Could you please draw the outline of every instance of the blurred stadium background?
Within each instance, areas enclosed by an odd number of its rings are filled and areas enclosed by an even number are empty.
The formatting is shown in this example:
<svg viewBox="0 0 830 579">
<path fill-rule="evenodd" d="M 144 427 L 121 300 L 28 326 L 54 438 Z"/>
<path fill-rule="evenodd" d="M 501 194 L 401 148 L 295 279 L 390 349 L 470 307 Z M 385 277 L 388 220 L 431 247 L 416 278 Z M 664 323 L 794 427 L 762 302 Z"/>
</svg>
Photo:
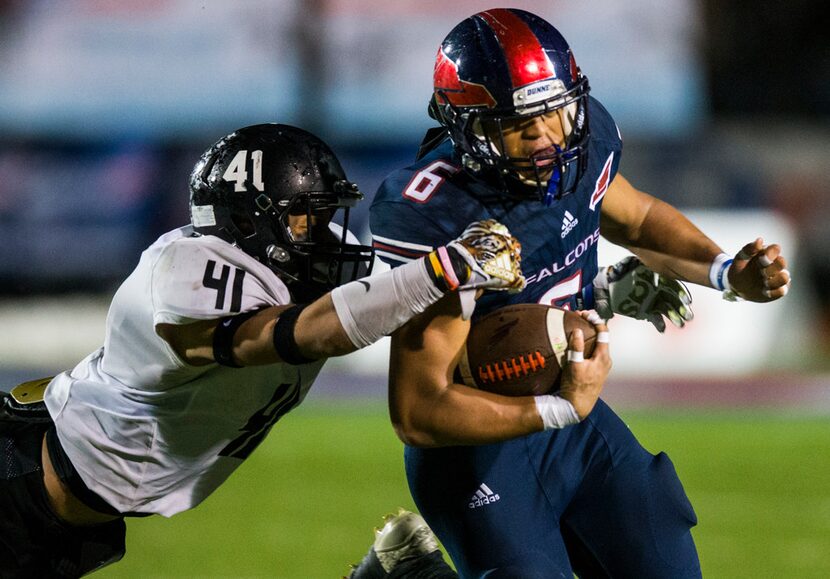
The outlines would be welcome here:
<svg viewBox="0 0 830 579">
<path fill-rule="evenodd" d="M 717 2 L 713 0 L 592 0 L 516 0 L 508 4 L 544 15 L 564 32 L 596 95 L 617 119 L 626 144 L 621 169 L 634 184 L 688 211 L 730 253 L 759 235 L 784 246 L 796 284 L 788 298 L 773 305 L 727 304 L 713 291 L 693 287 L 696 319 L 688 328 L 659 336 L 648 327 L 621 319 L 613 321 L 615 369 L 605 397 L 617 407 L 650 451 L 666 450 L 672 456 L 701 519 L 696 532 L 706 577 L 830 577 L 830 242 L 830 43 L 818 0 Z M 144 248 L 161 233 L 187 221 L 187 176 L 199 153 L 219 137 L 240 126 L 273 120 L 303 126 L 329 141 L 369 199 L 386 173 L 411 159 L 429 120 L 425 115 L 435 50 L 455 22 L 492 4 L 465 0 L 248 0 L 233 3 L 215 0 L 0 0 L 0 388 L 69 367 L 101 343 L 108 300 Z M 131 521 L 126 561 L 100 574 L 115 577 L 337 577 L 362 556 L 383 513 L 411 503 L 403 475 L 400 448 L 384 414 L 387 342 L 329 363 L 307 404 L 284 420 L 245 468 L 198 510 L 174 518 Z M 357 235 L 368 240 L 367 202 L 354 220 Z M 614 248 L 600 246 L 604 263 L 621 256 Z"/>
</svg>

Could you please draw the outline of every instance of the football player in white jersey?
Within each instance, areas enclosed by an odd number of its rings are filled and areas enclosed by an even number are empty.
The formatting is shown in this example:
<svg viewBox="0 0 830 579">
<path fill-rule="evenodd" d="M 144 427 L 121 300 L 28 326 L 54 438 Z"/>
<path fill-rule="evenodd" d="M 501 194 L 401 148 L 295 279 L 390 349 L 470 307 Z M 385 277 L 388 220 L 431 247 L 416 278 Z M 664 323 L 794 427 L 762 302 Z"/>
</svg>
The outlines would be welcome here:
<svg viewBox="0 0 830 579">
<path fill-rule="evenodd" d="M 210 147 L 195 166 L 190 181 L 191 224 L 165 234 L 143 252 L 139 264 L 114 295 L 107 319 L 104 345 L 70 370 L 50 379 L 20 385 L 0 400 L 0 443 L 6 451 L 0 459 L 0 570 L 2 577 L 77 577 L 124 556 L 125 515 L 172 515 L 198 505 L 244 461 L 282 416 L 301 403 L 326 359 L 351 352 L 389 334 L 449 292 L 457 292 L 465 304 L 478 289 L 516 290 L 523 287 L 519 244 L 502 225 L 491 221 L 474 223 L 454 241 L 405 266 L 363 279 L 370 269 L 374 253 L 348 234 L 348 212 L 363 196 L 347 179 L 334 153 L 320 139 L 301 129 L 279 124 L 261 124 L 234 131 Z M 342 227 L 331 221 L 342 210 Z"/>
</svg>

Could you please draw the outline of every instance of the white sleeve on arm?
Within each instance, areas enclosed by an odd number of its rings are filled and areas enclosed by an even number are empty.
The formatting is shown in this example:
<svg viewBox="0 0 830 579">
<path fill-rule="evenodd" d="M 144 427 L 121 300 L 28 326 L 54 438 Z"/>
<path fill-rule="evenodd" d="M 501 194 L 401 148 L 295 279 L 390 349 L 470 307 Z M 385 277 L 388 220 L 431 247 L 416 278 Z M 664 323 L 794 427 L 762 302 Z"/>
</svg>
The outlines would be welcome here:
<svg viewBox="0 0 830 579">
<path fill-rule="evenodd" d="M 333 303 L 340 322 L 352 343 L 359 348 L 370 345 L 382 337 L 389 335 L 412 318 L 440 299 L 445 294 L 436 285 L 430 276 L 422 259 L 418 259 L 389 271 L 340 286 L 331 292 Z"/>
</svg>

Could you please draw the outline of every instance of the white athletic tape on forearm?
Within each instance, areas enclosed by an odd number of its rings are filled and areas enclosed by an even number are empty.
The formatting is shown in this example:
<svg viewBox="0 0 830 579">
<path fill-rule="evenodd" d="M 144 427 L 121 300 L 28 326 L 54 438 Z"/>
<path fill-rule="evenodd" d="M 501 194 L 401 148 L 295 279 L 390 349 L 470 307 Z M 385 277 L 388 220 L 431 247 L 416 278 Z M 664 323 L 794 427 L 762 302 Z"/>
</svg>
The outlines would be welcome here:
<svg viewBox="0 0 830 579">
<path fill-rule="evenodd" d="M 340 286 L 331 292 L 333 303 L 340 322 L 351 342 L 358 348 L 364 347 L 393 332 L 415 316 L 440 299 L 444 294 L 435 284 L 429 275 L 421 258 L 398 267 L 392 270 Z"/>
<path fill-rule="evenodd" d="M 534 398 L 537 410 L 542 420 L 545 430 L 555 429 L 559 429 L 569 425 L 576 424 L 580 422 L 579 416 L 570 402 L 559 396 L 551 395 L 534 396 Z"/>
<path fill-rule="evenodd" d="M 730 291 L 731 287 L 728 280 L 728 273 L 732 263 L 731 257 L 725 253 L 720 253 L 713 261 L 710 267 L 709 274 L 710 283 L 712 287 L 721 291 Z"/>
<path fill-rule="evenodd" d="M 598 343 L 602 343 L 609 344 L 610 342 L 610 333 L 608 332 L 598 332 L 596 336 L 596 342 Z"/>
</svg>

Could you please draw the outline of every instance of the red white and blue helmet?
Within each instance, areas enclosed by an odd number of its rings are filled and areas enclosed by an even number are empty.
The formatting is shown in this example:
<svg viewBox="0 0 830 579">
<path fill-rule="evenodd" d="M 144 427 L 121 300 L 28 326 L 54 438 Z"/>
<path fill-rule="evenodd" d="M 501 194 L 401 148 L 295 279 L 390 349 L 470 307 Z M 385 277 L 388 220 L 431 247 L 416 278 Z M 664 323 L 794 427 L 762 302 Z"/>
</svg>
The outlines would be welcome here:
<svg viewBox="0 0 830 579">
<path fill-rule="evenodd" d="M 585 169 L 589 132 L 587 103 L 589 91 L 588 81 L 578 68 L 567 41 L 550 23 L 531 13 L 516 9 L 493 9 L 475 14 L 458 24 L 446 37 L 438 50 L 434 72 L 434 90 L 430 113 L 447 128 L 454 145 L 461 153 L 466 168 L 475 172 L 490 167 L 504 174 L 527 175 L 529 167 L 534 167 L 536 185 L 532 194 L 548 202 L 572 191 Z M 543 114 L 562 109 L 566 142 L 546 156 L 510 157 L 505 154 L 502 125 L 506 120 Z M 540 175 L 537 162 L 548 159 L 553 161 L 553 171 L 549 178 Z M 483 131 L 484 123 L 496 131 Z"/>
</svg>

